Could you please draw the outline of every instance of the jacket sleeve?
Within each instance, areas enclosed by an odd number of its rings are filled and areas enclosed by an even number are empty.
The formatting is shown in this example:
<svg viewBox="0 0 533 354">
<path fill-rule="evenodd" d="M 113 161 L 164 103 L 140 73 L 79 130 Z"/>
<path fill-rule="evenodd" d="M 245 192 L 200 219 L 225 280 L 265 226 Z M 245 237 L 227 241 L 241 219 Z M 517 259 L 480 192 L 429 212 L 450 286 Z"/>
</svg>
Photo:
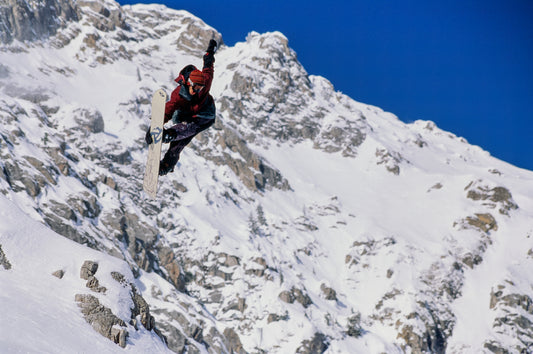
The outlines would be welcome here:
<svg viewBox="0 0 533 354">
<path fill-rule="evenodd" d="M 172 92 L 170 100 L 166 102 L 165 109 L 164 121 L 165 123 L 171 120 L 173 114 L 175 110 L 179 108 L 180 102 L 180 98 L 179 93 L 181 86 L 179 86 Z"/>
<path fill-rule="evenodd" d="M 206 96 L 207 96 L 210 90 L 212 83 L 214 74 L 214 70 L 212 66 L 211 67 L 207 67 L 203 68 L 202 72 L 205 80 L 205 86 L 201 93 Z"/>
</svg>

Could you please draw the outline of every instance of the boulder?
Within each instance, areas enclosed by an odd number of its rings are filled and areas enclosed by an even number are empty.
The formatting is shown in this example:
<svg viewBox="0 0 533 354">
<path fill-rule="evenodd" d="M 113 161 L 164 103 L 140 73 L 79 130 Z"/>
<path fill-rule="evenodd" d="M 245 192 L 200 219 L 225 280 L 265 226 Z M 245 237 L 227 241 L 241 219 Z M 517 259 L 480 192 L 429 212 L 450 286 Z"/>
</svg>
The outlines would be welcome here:
<svg viewBox="0 0 533 354">
<path fill-rule="evenodd" d="M 89 280 L 89 278 L 95 275 L 98 269 L 98 263 L 92 261 L 86 260 L 83 264 L 80 271 L 80 278 L 84 279 L 85 280 Z"/>
</svg>

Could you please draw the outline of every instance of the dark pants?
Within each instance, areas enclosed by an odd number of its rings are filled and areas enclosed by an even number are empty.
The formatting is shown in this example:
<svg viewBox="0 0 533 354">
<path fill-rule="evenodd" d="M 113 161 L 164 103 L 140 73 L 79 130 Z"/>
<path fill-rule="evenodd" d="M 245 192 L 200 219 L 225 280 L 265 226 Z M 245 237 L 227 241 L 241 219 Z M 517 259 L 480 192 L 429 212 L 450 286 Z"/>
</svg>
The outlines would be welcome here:
<svg viewBox="0 0 533 354">
<path fill-rule="evenodd" d="M 179 123 L 168 129 L 176 131 L 177 135 L 171 143 L 169 148 L 162 161 L 169 166 L 175 166 L 179 159 L 180 154 L 186 145 L 190 143 L 193 138 L 202 131 L 205 130 L 215 123 L 215 119 L 198 118 L 193 121 L 188 123 Z"/>
</svg>

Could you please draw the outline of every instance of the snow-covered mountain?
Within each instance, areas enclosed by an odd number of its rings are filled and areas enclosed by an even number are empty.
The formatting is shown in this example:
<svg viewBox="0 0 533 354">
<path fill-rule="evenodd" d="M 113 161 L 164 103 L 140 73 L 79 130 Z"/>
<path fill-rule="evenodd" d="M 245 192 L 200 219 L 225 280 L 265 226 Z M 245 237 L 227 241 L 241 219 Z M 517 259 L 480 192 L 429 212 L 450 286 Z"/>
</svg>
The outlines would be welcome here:
<svg viewBox="0 0 533 354">
<path fill-rule="evenodd" d="M 173 78 L 189 62 L 201 67 L 201 57 L 210 38 L 222 41 L 222 35 L 193 15 L 158 5 L 120 6 L 112 0 L 10 0 L 0 7 L 0 251 L 0 348 L 2 352 L 133 352 L 404 353 L 525 353 L 533 350 L 533 173 L 510 165 L 426 120 L 405 124 L 392 114 L 355 101 L 336 90 L 325 78 L 308 75 L 282 33 L 249 33 L 246 41 L 217 51 L 212 92 L 218 108 L 217 123 L 187 146 L 174 173 L 162 178 L 157 200 L 150 200 L 141 192 L 146 150 L 143 138 L 149 122 L 151 94 L 161 86 L 169 93 L 176 87 Z"/>
</svg>

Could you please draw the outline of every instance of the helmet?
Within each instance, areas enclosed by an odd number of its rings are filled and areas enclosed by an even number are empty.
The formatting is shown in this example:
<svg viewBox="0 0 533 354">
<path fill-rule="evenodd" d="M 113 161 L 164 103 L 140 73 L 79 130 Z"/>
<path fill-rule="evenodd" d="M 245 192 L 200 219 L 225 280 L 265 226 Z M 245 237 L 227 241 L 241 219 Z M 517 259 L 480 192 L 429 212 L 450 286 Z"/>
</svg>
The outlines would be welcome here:
<svg viewBox="0 0 533 354">
<path fill-rule="evenodd" d="M 181 70 L 179 76 L 174 80 L 180 84 L 182 84 L 188 81 L 189 80 L 189 76 L 192 71 L 197 70 L 197 68 L 193 65 L 187 65 Z"/>
</svg>

